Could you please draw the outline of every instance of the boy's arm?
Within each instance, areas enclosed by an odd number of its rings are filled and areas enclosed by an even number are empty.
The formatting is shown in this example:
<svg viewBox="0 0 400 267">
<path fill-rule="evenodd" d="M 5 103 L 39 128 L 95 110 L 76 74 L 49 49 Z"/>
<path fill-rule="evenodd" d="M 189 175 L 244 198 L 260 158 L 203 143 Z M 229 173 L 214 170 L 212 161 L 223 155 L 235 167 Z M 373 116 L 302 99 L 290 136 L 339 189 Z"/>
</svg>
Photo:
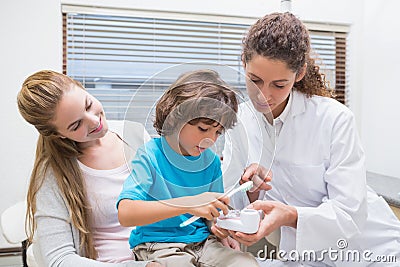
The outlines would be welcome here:
<svg viewBox="0 0 400 267">
<path fill-rule="evenodd" d="M 118 218 L 121 225 L 125 227 L 146 225 L 172 217 L 187 213 L 186 209 L 182 207 L 170 205 L 162 201 L 152 201 L 134 200 L 124 199 L 120 201 L 118 208 Z"/>
<path fill-rule="evenodd" d="M 219 208 L 226 214 L 228 209 L 225 203 L 228 203 L 226 198 L 217 199 L 223 194 L 212 192 L 207 192 L 197 195 L 170 199 L 159 201 L 148 201 L 138 200 L 122 199 L 118 205 L 118 217 L 121 225 L 126 227 L 146 225 L 183 214 L 187 213 L 208 219 L 212 219 L 219 216 Z"/>
</svg>

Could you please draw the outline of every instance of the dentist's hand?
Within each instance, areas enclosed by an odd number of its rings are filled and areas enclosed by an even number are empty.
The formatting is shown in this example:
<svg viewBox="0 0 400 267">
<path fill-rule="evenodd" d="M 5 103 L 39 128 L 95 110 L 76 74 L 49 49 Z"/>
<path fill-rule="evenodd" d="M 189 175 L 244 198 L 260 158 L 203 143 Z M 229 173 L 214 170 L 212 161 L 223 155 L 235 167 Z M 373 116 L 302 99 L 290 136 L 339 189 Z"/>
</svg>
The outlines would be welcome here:
<svg viewBox="0 0 400 267">
<path fill-rule="evenodd" d="M 272 180 L 272 172 L 267 170 L 265 167 L 256 163 L 252 163 L 252 164 L 245 168 L 244 172 L 241 177 L 241 180 L 238 182 L 241 184 L 251 180 L 254 184 L 253 188 L 249 190 L 253 192 L 254 192 L 262 190 L 269 190 L 273 187 L 270 186 L 272 185 L 266 184 Z"/>
<path fill-rule="evenodd" d="M 274 201 L 264 201 L 258 200 L 248 206 L 248 208 L 259 210 L 262 210 L 264 213 L 264 218 L 260 223 L 259 230 L 254 234 L 247 234 L 239 232 L 229 231 L 230 235 L 239 242 L 247 246 L 252 245 L 262 238 L 266 237 L 279 227 L 284 226 L 289 226 L 295 228 L 297 227 L 297 222 L 298 216 L 296 208 L 284 204 L 280 202 Z"/>
<path fill-rule="evenodd" d="M 253 181 L 253 187 L 247 192 L 250 202 L 252 202 L 258 199 L 259 194 L 260 190 L 264 190 L 266 191 L 272 189 L 271 185 L 267 184 L 272 180 L 272 172 L 267 170 L 265 167 L 256 163 L 253 163 L 246 168 L 245 168 L 244 172 L 241 177 L 239 184 L 242 184 L 248 181 Z"/>
</svg>

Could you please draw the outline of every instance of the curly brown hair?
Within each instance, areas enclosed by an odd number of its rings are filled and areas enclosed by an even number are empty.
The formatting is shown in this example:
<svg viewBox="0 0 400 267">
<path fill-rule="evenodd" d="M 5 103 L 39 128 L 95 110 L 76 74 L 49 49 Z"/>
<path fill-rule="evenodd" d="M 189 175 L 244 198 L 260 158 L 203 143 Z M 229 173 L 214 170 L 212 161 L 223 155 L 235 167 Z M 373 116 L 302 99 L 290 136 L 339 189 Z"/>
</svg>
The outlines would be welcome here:
<svg viewBox="0 0 400 267">
<path fill-rule="evenodd" d="M 289 12 L 283 13 L 274 13 L 267 15 L 260 19 L 254 24 L 250 28 L 247 34 L 242 41 L 243 48 L 242 53 L 242 61 L 245 63 L 249 62 L 256 54 L 270 59 L 284 61 L 293 72 L 298 73 L 305 64 L 307 64 L 307 69 L 304 78 L 294 84 L 294 89 L 309 96 L 316 95 L 332 97 L 333 93 L 325 79 L 325 75 L 320 72 L 320 68 L 315 64 L 315 60 L 310 55 L 311 50 L 310 41 L 310 36 L 306 27 L 299 19 Z"/>
<path fill-rule="evenodd" d="M 186 123 L 194 125 L 200 121 L 209 125 L 217 123 L 221 125 L 226 129 L 232 128 L 237 121 L 236 114 L 238 110 L 238 102 L 235 91 L 226 83 L 221 79 L 217 72 L 206 69 L 187 72 L 181 75 L 165 92 L 157 103 L 156 108 L 155 120 L 153 125 L 158 133 L 163 136 L 167 136 L 176 132 L 182 126 Z"/>
</svg>

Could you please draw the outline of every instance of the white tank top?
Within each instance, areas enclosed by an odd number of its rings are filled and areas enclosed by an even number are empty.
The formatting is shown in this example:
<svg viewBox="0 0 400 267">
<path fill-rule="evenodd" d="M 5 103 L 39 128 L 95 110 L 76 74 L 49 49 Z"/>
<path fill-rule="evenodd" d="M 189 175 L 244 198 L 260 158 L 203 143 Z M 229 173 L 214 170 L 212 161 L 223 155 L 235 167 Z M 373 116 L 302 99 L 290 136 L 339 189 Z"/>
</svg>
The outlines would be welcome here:
<svg viewBox="0 0 400 267">
<path fill-rule="evenodd" d="M 94 244 L 98 254 L 97 261 L 108 262 L 121 262 L 134 259 L 130 249 L 128 241 L 132 227 L 127 228 L 120 225 L 118 218 L 116 204 L 117 199 L 122 189 L 122 185 L 130 173 L 126 164 L 117 168 L 109 170 L 97 170 L 89 167 L 78 161 L 86 181 L 89 203 L 93 209 L 93 232 Z"/>
</svg>

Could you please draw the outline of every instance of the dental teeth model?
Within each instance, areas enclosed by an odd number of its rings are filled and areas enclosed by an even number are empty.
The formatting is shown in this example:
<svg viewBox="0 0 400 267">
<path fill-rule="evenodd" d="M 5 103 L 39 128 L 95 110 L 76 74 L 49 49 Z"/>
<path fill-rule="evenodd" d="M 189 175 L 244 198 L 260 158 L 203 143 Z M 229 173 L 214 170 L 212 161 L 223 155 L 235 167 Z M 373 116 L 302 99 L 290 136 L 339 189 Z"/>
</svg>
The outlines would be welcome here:
<svg viewBox="0 0 400 267">
<path fill-rule="evenodd" d="M 257 233 L 259 225 L 262 211 L 259 211 L 251 209 L 244 209 L 242 210 L 230 210 L 228 214 L 224 215 L 221 211 L 220 214 L 221 214 L 217 219 L 216 225 L 222 228 L 230 230 L 237 231 L 249 234 Z"/>
<path fill-rule="evenodd" d="M 245 183 L 236 188 L 228 193 L 227 194 L 226 196 L 230 198 L 231 197 L 238 192 L 242 191 L 244 192 L 250 190 L 253 186 L 253 182 L 251 181 L 249 181 Z M 180 224 L 180 227 L 184 227 L 187 226 L 200 218 L 201 217 L 195 216 L 193 216 L 188 219 Z"/>
</svg>

